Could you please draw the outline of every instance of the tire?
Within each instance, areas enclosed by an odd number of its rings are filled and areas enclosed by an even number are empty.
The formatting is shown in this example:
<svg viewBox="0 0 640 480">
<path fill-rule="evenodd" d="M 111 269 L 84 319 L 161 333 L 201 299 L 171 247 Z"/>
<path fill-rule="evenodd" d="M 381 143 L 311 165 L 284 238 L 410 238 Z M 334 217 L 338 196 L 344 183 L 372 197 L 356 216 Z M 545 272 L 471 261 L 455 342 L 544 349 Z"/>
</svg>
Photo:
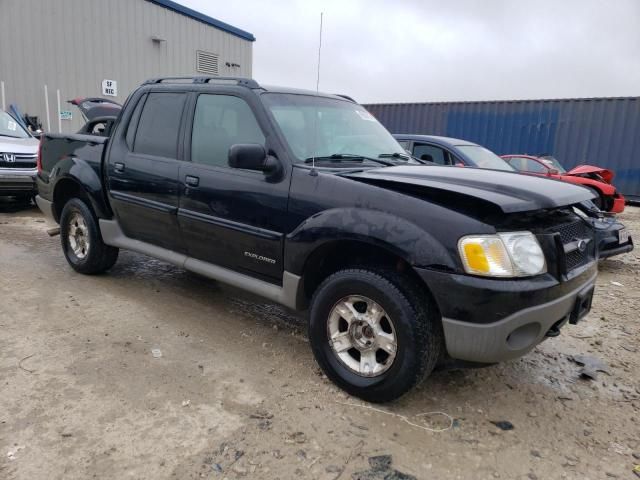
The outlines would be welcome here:
<svg viewBox="0 0 640 480">
<path fill-rule="evenodd" d="M 60 222 L 60 235 L 63 252 L 69 265 L 79 273 L 88 274 L 99 274 L 109 269 L 116 263 L 119 252 L 118 248 L 105 245 L 102 239 L 97 220 L 89 206 L 82 200 L 78 198 L 73 198 L 66 203 L 62 211 Z"/>
<path fill-rule="evenodd" d="M 586 187 L 593 192 L 596 196 L 596 198 L 592 199 L 592 201 L 599 210 L 604 210 L 605 204 L 605 200 L 600 192 L 600 191 L 593 187 L 588 186 Z"/>
<path fill-rule="evenodd" d="M 387 402 L 399 398 L 431 373 L 443 351 L 443 335 L 440 317 L 434 304 L 412 280 L 391 270 L 347 269 L 333 274 L 323 281 L 314 294 L 311 304 L 309 338 L 315 358 L 327 376 L 336 384 L 350 394 L 371 402 Z M 345 311 L 343 306 L 351 304 L 363 315 L 375 314 L 377 307 L 367 302 L 365 313 L 361 312 L 365 307 L 356 301 L 365 298 L 382 308 L 384 315 L 378 323 L 385 332 L 381 335 L 375 334 L 373 340 L 375 355 L 371 357 L 370 349 L 359 350 L 363 339 L 367 341 L 366 324 L 358 340 L 358 321 L 352 316 L 350 324 L 338 313 L 338 334 L 335 328 L 337 311 Z M 378 344 L 384 337 L 396 337 L 395 355 L 387 355 Z M 358 342 L 357 347 L 338 353 L 350 342 Z M 367 360 L 375 357 L 373 372 Z M 348 343 L 340 345 L 346 337 Z M 337 340 L 329 341 L 330 335 Z"/>
</svg>

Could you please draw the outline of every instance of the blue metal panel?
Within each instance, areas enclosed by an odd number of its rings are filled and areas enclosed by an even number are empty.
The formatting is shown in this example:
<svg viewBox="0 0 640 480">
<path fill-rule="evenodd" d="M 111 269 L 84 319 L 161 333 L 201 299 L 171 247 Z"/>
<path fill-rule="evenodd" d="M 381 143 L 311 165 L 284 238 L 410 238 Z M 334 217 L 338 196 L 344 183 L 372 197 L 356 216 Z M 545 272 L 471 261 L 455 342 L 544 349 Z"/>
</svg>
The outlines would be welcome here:
<svg viewBox="0 0 640 480">
<path fill-rule="evenodd" d="M 147 0 L 149 1 L 163 7 L 176 12 L 227 32 L 238 37 L 251 41 L 255 41 L 254 35 L 250 33 L 228 24 L 189 8 L 170 0 Z"/>
<path fill-rule="evenodd" d="M 518 153 L 540 154 L 545 153 L 555 155 L 567 169 L 582 164 L 589 164 L 611 169 L 617 173 L 613 183 L 624 195 L 640 201 L 640 97 L 619 98 L 471 102 L 392 104 L 364 105 L 393 133 L 440 135 L 465 139 L 483 145 L 499 154 Z"/>
</svg>

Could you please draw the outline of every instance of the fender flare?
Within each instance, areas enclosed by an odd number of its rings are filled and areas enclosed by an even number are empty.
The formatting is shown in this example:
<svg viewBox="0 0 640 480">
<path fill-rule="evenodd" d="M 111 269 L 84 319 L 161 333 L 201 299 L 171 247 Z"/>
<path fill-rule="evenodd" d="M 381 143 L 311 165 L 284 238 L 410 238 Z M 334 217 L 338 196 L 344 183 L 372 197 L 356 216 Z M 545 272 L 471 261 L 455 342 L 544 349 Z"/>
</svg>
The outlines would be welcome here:
<svg viewBox="0 0 640 480">
<path fill-rule="evenodd" d="M 286 259 L 285 270 L 302 276 L 307 259 L 318 248 L 332 242 L 348 240 L 361 242 L 382 248 L 403 259 L 412 266 L 423 267 L 431 265 L 445 265 L 454 269 L 457 267 L 448 250 L 426 230 L 404 218 L 385 212 L 354 207 L 329 209 L 318 213 L 303 222 L 287 236 L 285 241 Z"/>
<path fill-rule="evenodd" d="M 104 190 L 100 176 L 88 162 L 77 157 L 68 157 L 58 162 L 59 171 L 65 172 L 55 179 L 55 184 L 53 190 L 53 194 L 54 204 L 60 188 L 72 182 L 84 193 L 97 217 L 107 219 L 112 217 L 112 213 L 108 203 L 104 195 Z"/>
</svg>

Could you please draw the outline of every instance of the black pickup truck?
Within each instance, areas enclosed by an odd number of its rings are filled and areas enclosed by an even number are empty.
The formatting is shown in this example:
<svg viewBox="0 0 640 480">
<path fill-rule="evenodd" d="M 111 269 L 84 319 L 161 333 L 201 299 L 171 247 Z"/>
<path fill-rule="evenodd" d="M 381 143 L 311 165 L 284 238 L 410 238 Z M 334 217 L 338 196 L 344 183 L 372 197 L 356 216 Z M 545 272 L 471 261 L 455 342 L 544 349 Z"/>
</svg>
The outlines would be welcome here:
<svg viewBox="0 0 640 480">
<path fill-rule="evenodd" d="M 44 135 L 38 161 L 38 206 L 60 225 L 62 249 L 71 267 L 85 275 L 107 271 L 116 262 L 119 247 L 139 252 L 260 295 L 294 309 L 310 309 L 309 336 L 315 357 L 330 379 L 350 393 L 378 403 L 397 398 L 429 374 L 439 361 L 448 360 L 488 364 L 521 356 L 547 337 L 557 336 L 565 323 L 575 323 L 589 311 L 597 272 L 594 233 L 578 206 L 592 195 L 581 187 L 508 172 L 428 166 L 407 155 L 393 137 L 362 107 L 348 97 L 259 85 L 253 79 L 199 77 L 149 80 L 129 96 L 108 137 L 85 135 Z"/>
</svg>

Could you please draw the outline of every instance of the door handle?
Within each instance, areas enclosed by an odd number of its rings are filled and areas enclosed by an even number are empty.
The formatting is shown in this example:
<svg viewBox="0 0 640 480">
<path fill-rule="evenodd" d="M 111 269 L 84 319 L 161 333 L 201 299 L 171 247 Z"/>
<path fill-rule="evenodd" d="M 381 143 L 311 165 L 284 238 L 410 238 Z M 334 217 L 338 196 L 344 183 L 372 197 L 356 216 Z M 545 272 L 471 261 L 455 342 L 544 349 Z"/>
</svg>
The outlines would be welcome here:
<svg viewBox="0 0 640 480">
<path fill-rule="evenodd" d="M 190 175 L 186 175 L 185 180 L 185 184 L 190 187 L 198 187 L 199 183 L 199 177 L 192 176 Z"/>
<path fill-rule="evenodd" d="M 114 162 L 114 171 L 117 173 L 123 173 L 125 169 L 125 164 L 120 162 L 116 162 L 115 164 Z"/>
</svg>

